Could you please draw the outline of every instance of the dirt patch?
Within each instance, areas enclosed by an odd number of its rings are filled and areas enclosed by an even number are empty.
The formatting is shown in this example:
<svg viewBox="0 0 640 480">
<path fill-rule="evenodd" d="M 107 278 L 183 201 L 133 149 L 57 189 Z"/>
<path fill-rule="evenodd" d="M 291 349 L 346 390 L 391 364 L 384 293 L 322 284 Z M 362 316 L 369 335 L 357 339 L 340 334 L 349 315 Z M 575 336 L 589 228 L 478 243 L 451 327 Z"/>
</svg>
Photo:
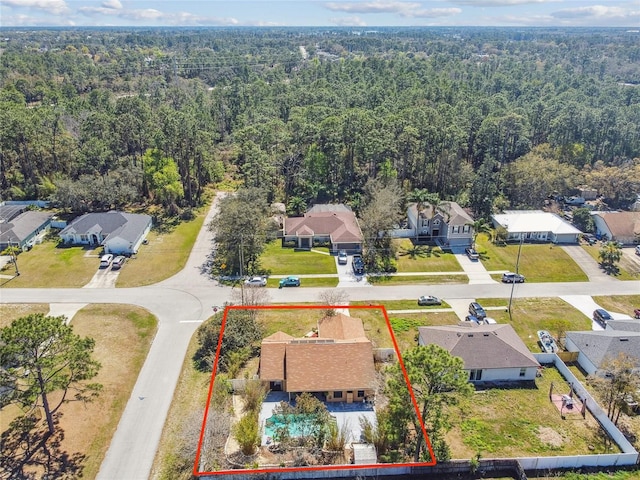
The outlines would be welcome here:
<svg viewBox="0 0 640 480">
<path fill-rule="evenodd" d="M 542 443 L 546 444 L 552 447 L 557 448 L 561 447 L 564 442 L 563 436 L 553 429 L 549 427 L 542 427 L 542 426 L 538 428 L 538 437 Z"/>
</svg>

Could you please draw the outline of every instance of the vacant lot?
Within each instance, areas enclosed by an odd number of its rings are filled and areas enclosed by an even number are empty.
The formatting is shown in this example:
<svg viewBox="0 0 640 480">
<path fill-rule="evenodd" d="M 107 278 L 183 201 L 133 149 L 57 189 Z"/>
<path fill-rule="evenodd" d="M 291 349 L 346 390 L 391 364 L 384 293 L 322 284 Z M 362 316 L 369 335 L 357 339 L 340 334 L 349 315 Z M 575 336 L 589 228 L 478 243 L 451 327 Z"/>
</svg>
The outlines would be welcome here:
<svg viewBox="0 0 640 480">
<path fill-rule="evenodd" d="M 633 317 L 634 309 L 640 308 L 640 294 L 638 295 L 598 296 L 593 298 L 593 300 L 607 310 L 613 312 L 623 313 Z"/>
<path fill-rule="evenodd" d="M 59 458 L 68 457 L 66 463 L 68 468 L 75 468 L 76 475 L 85 478 L 95 478 L 135 382 L 139 371 L 145 359 L 156 331 L 156 319 L 145 310 L 135 307 L 112 305 L 94 305 L 82 309 L 73 319 L 74 332 L 82 337 L 93 337 L 96 342 L 94 357 L 103 365 L 98 375 L 93 381 L 103 384 L 103 389 L 96 401 L 89 403 L 70 402 L 62 407 L 59 426 L 63 435 L 59 445 L 51 446 Z M 9 421 L 3 408 L 3 429 Z M 43 310 L 37 308 L 23 314 L 32 313 Z"/>
<path fill-rule="evenodd" d="M 336 266 L 334 257 L 330 255 L 328 248 L 315 248 L 311 251 L 297 251 L 292 248 L 283 248 L 280 241 L 276 240 L 267 244 L 266 248 L 260 258 L 260 264 L 263 269 L 273 275 L 290 275 L 313 274 L 337 274 Z"/>
<path fill-rule="evenodd" d="M 465 399 L 455 410 L 455 415 L 458 419 L 447 436 L 454 458 L 469 458 L 479 454 L 483 457 L 497 458 L 534 455 L 546 456 L 565 455 L 588 455 L 600 453 L 618 453 L 617 447 L 608 443 L 595 419 L 587 412 L 586 420 L 579 414 L 566 415 L 563 420 L 558 410 L 549 400 L 548 394 L 552 381 L 556 392 L 568 392 L 570 387 L 555 368 L 545 368 L 541 378 L 537 378 L 534 385 L 524 388 L 490 389 L 476 393 L 469 399 Z"/>
<path fill-rule="evenodd" d="M 618 264 L 619 272 L 614 277 L 620 280 L 636 280 L 640 279 L 640 269 L 637 263 L 632 261 L 624 256 L 623 256 Z M 599 256 L 599 252 L 601 245 L 596 244 L 592 246 L 583 244 L 582 248 L 586 251 L 598 262 L 600 262 Z"/>
<path fill-rule="evenodd" d="M 444 253 L 440 248 L 423 245 L 414 245 L 410 239 L 394 239 L 394 245 L 397 252 L 398 272 L 461 272 L 462 268 L 452 253 Z"/>
<path fill-rule="evenodd" d="M 519 273 L 523 274 L 529 282 L 559 282 L 588 281 L 587 277 L 577 264 L 559 247 L 552 244 L 526 244 L 522 244 L 519 266 Z M 487 235 L 479 235 L 477 241 L 477 249 L 484 265 L 487 270 L 504 270 L 515 271 L 520 244 L 511 244 L 504 246 L 498 246 L 489 241 Z"/>
</svg>

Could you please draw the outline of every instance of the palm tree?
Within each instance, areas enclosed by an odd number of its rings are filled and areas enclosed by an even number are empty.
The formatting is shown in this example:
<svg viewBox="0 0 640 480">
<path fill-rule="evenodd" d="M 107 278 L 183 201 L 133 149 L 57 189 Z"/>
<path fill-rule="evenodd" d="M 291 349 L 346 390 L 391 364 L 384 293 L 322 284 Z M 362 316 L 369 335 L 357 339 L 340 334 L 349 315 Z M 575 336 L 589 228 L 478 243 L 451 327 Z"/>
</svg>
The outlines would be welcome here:
<svg viewBox="0 0 640 480">
<path fill-rule="evenodd" d="M 484 218 L 480 218 L 471 223 L 467 223 L 467 225 L 471 226 L 473 230 L 473 241 L 472 246 L 475 250 L 477 237 L 480 233 L 484 233 L 491 236 L 491 225 Z"/>
<path fill-rule="evenodd" d="M 428 205 L 431 207 L 431 213 L 429 218 L 430 226 L 431 226 L 434 218 L 439 213 L 446 217 L 448 223 L 448 218 L 449 214 L 448 209 L 437 193 L 432 193 L 425 189 L 414 189 L 408 196 L 409 200 L 416 203 L 416 211 L 417 209 L 415 236 L 417 241 L 419 232 L 421 213 L 425 206 Z"/>
<path fill-rule="evenodd" d="M 616 274 L 618 271 L 617 263 L 619 262 L 622 257 L 622 250 L 617 242 L 609 241 L 600 248 L 599 253 L 600 264 L 607 274 L 612 274 L 610 273 Z"/>
</svg>

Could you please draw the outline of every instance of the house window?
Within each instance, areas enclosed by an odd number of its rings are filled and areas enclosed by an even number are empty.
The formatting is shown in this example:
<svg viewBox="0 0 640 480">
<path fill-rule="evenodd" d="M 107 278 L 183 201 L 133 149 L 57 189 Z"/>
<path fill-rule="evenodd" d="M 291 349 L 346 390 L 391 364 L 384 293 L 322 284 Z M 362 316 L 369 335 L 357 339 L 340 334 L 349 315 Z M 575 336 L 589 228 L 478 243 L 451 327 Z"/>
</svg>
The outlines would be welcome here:
<svg viewBox="0 0 640 480">
<path fill-rule="evenodd" d="M 474 381 L 480 381 L 482 377 L 482 370 L 470 370 L 470 375 L 469 380 Z"/>
<path fill-rule="evenodd" d="M 464 225 L 463 228 L 463 233 L 469 233 L 471 230 L 471 226 L 469 225 Z"/>
<path fill-rule="evenodd" d="M 80 235 L 80 240 L 83 242 L 88 241 L 88 236 L 86 235 Z"/>
<path fill-rule="evenodd" d="M 439 219 L 435 219 L 433 223 L 435 226 L 440 225 L 440 221 Z"/>
<path fill-rule="evenodd" d="M 365 391 L 363 390 L 358 390 L 357 393 L 357 397 L 359 398 L 363 398 L 365 395 Z"/>
<path fill-rule="evenodd" d="M 422 221 L 422 227 L 428 227 L 429 225 L 429 220 L 423 218 Z"/>
<path fill-rule="evenodd" d="M 452 232 L 453 234 L 457 234 L 460 233 L 460 226 L 452 226 Z"/>
<path fill-rule="evenodd" d="M 520 377 L 524 377 L 526 374 L 526 368 L 521 368 L 520 371 L 519 375 Z"/>
<path fill-rule="evenodd" d="M 333 397 L 336 398 L 342 398 L 343 394 L 343 392 L 341 391 L 336 391 L 333 393 Z"/>
</svg>

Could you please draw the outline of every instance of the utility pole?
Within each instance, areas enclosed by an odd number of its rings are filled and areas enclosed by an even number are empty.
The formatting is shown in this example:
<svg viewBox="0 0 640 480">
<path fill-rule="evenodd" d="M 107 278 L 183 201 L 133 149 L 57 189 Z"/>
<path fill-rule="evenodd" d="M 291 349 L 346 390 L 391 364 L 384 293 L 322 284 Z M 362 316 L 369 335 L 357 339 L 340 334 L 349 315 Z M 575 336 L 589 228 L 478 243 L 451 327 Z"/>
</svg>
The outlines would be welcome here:
<svg viewBox="0 0 640 480">
<path fill-rule="evenodd" d="M 511 283 L 511 290 L 508 309 L 509 314 L 510 322 L 512 322 L 512 303 L 515 285 L 515 279 L 513 279 Z M 520 236 L 520 242 L 518 250 L 517 258 L 516 263 L 516 274 L 520 273 L 519 272 L 519 264 L 521 252 L 522 247 L 524 239 L 524 235 L 521 231 Z"/>
<path fill-rule="evenodd" d="M 240 279 L 241 297 L 242 305 L 246 304 L 245 303 L 244 294 L 244 282 L 243 265 L 244 261 L 243 244 L 243 237 L 240 238 L 239 251 L 240 273 Z"/>
<path fill-rule="evenodd" d="M 17 255 L 16 251 L 19 247 L 19 241 L 17 241 L 16 249 L 15 251 L 11 245 L 11 241 L 9 241 L 9 244 L 15 268 L 16 274 L 16 276 L 20 276 L 20 274 L 17 261 Z"/>
</svg>

